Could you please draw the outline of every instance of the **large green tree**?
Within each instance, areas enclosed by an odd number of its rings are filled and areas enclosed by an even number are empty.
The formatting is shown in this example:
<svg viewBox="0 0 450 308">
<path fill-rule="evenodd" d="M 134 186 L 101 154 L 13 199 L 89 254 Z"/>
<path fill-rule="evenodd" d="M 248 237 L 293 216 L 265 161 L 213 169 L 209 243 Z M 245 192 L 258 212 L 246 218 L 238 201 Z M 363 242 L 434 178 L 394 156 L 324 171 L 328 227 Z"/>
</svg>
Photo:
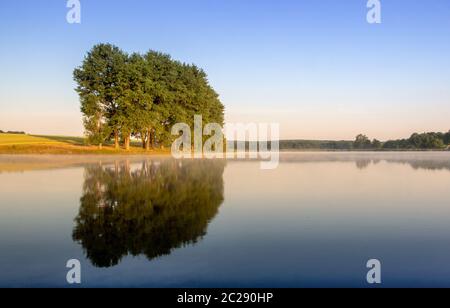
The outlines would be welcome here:
<svg viewBox="0 0 450 308">
<path fill-rule="evenodd" d="M 100 44 L 93 47 L 84 60 L 81 66 L 74 71 L 74 78 L 78 85 L 77 90 L 80 96 L 81 107 L 84 117 L 85 129 L 90 141 L 101 145 L 113 136 L 118 149 L 120 136 L 124 142 L 124 147 L 129 150 L 131 137 L 142 139 L 142 146 L 147 149 L 157 145 L 162 146 L 169 145 L 174 137 L 170 134 L 171 128 L 175 123 L 186 123 L 193 127 L 194 115 L 202 115 L 204 123 L 218 123 L 223 125 L 224 119 L 224 107 L 220 101 L 218 95 L 210 85 L 205 72 L 196 66 L 173 60 L 169 55 L 154 51 L 150 51 L 143 55 L 135 53 L 128 55 L 115 46 L 108 44 Z"/>
<path fill-rule="evenodd" d="M 78 85 L 76 89 L 80 97 L 81 105 L 81 112 L 83 113 L 86 132 L 91 141 L 98 143 L 101 146 L 113 133 L 115 140 L 115 146 L 118 147 L 119 133 L 122 117 L 118 103 L 119 98 L 123 95 L 123 86 L 122 77 L 126 69 L 126 65 L 127 55 L 117 47 L 110 44 L 97 44 L 88 53 L 81 66 L 74 70 L 74 79 Z"/>
</svg>

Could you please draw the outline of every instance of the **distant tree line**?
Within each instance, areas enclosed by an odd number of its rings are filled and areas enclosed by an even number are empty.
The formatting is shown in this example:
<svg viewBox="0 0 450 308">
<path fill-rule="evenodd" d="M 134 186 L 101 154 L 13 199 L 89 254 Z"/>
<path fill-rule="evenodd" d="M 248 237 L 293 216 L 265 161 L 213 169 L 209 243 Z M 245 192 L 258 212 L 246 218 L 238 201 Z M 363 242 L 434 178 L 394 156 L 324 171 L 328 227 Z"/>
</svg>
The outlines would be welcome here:
<svg viewBox="0 0 450 308">
<path fill-rule="evenodd" d="M 383 146 L 384 149 L 442 149 L 447 148 L 450 144 L 450 131 L 446 133 L 432 132 L 419 134 L 417 133 L 413 134 L 409 139 L 391 140 L 384 143 Z"/>
<path fill-rule="evenodd" d="M 286 140 L 280 141 L 280 149 L 283 150 L 425 150 L 430 149 L 434 150 L 445 149 L 450 145 L 450 131 L 446 133 L 437 133 L 433 132 L 420 134 L 416 133 L 407 139 L 393 140 L 382 142 L 376 139 L 371 140 L 365 135 L 361 134 L 356 137 L 354 141 L 329 141 L 307 140 Z"/>
<path fill-rule="evenodd" d="M 142 54 L 135 53 L 127 54 L 117 47 L 110 44 L 97 44 L 89 51 L 81 66 L 74 70 L 74 79 L 77 84 L 76 90 L 79 94 L 85 130 L 89 143 L 101 145 L 113 141 L 116 148 L 119 148 L 121 141 L 125 149 L 130 149 L 130 141 L 133 137 L 142 141 L 142 146 L 146 149 L 170 144 L 174 137 L 171 134 L 171 127 L 176 123 L 185 123 L 193 127 L 194 114 L 202 115 L 204 121 L 208 123 L 217 123 L 223 125 L 224 119 L 224 107 L 220 101 L 218 95 L 209 84 L 206 73 L 196 66 L 179 62 L 171 59 L 169 55 L 153 51 Z"/>
<path fill-rule="evenodd" d="M 353 141 L 332 141 L 310 140 L 281 140 L 280 143 L 280 149 L 283 150 L 342 150 L 348 150 L 352 149 L 353 145 Z"/>
<path fill-rule="evenodd" d="M 22 134 L 22 135 L 26 134 L 25 132 L 21 131 L 6 131 L 0 130 L 0 134 Z"/>
</svg>

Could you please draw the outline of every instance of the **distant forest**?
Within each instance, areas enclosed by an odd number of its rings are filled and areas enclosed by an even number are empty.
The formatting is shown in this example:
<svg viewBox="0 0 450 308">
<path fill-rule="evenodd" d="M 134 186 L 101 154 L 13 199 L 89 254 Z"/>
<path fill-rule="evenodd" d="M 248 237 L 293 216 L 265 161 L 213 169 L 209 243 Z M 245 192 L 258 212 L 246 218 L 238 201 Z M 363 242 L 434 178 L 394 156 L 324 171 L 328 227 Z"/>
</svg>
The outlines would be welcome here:
<svg viewBox="0 0 450 308">
<path fill-rule="evenodd" d="M 0 134 L 18 134 L 22 135 L 26 134 L 25 132 L 21 131 L 6 131 L 0 130 Z"/>
<path fill-rule="evenodd" d="M 446 133 L 432 132 L 419 134 L 415 133 L 408 139 L 391 140 L 384 142 L 382 142 L 376 139 L 371 140 L 365 135 L 361 134 L 356 137 L 354 141 L 328 141 L 306 140 L 286 140 L 280 141 L 280 150 L 440 150 L 449 149 L 450 141 L 450 131 Z"/>
<path fill-rule="evenodd" d="M 371 140 L 365 135 L 361 134 L 356 137 L 354 141 L 346 140 L 335 141 L 329 140 L 281 140 L 279 146 L 281 151 L 304 151 L 311 150 L 334 151 L 370 150 L 373 151 L 406 150 L 450 150 L 450 131 L 446 133 L 438 133 L 432 132 L 419 134 L 415 133 L 408 139 L 391 140 L 384 142 L 382 142 L 376 139 Z M 246 142 L 244 147 L 248 150 L 252 146 L 258 147 L 252 142 Z M 239 142 L 234 141 L 234 147 L 237 148 Z M 233 141 L 228 141 L 229 145 L 233 143 Z M 268 146 L 270 150 L 270 144 Z"/>
</svg>

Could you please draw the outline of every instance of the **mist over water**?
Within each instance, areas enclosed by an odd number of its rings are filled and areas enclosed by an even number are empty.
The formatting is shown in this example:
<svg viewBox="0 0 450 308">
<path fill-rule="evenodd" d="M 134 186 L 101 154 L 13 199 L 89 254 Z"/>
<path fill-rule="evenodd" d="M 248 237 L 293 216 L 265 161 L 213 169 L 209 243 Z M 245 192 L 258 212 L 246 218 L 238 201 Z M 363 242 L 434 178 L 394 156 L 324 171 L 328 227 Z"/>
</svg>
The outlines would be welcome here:
<svg viewBox="0 0 450 308">
<path fill-rule="evenodd" d="M 450 268 L 447 263 L 450 256 L 450 153 L 441 152 L 387 153 L 352 153 L 281 153 L 279 167 L 274 170 L 260 170 L 260 162 L 251 160 L 177 160 L 161 157 L 66 157 L 0 156 L 0 286 L 67 286 L 65 265 L 68 259 L 79 259 L 82 266 L 82 286 L 217 287 L 328 287 L 366 286 L 367 261 L 374 258 L 382 261 L 382 287 L 440 286 L 450 287 Z"/>
</svg>

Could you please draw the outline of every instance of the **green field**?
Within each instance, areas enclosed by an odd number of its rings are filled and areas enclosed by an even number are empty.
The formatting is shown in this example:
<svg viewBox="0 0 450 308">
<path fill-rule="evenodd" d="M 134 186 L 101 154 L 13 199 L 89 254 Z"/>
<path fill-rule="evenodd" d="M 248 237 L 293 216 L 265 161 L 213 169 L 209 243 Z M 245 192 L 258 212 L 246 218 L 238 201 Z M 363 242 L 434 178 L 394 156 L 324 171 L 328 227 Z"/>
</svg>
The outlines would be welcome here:
<svg viewBox="0 0 450 308">
<path fill-rule="evenodd" d="M 125 154 L 123 155 L 132 154 L 167 154 L 168 150 L 155 149 L 153 150 L 147 151 L 143 149 L 140 142 L 134 141 L 129 151 L 122 148 L 116 150 L 111 143 L 104 145 L 102 149 L 95 145 L 87 145 L 84 137 L 54 136 L 41 136 L 18 134 L 8 134 L 0 133 L 0 154 Z"/>
<path fill-rule="evenodd" d="M 84 145 L 86 144 L 86 140 L 84 137 L 80 137 L 62 136 L 35 136 L 33 137 L 41 138 L 55 142 L 59 142 L 76 145 Z"/>
<path fill-rule="evenodd" d="M 26 145 L 47 144 L 53 144 L 58 143 L 62 140 L 54 140 L 47 138 L 27 135 L 17 134 L 0 134 L 0 146 L 21 145 Z"/>
</svg>

